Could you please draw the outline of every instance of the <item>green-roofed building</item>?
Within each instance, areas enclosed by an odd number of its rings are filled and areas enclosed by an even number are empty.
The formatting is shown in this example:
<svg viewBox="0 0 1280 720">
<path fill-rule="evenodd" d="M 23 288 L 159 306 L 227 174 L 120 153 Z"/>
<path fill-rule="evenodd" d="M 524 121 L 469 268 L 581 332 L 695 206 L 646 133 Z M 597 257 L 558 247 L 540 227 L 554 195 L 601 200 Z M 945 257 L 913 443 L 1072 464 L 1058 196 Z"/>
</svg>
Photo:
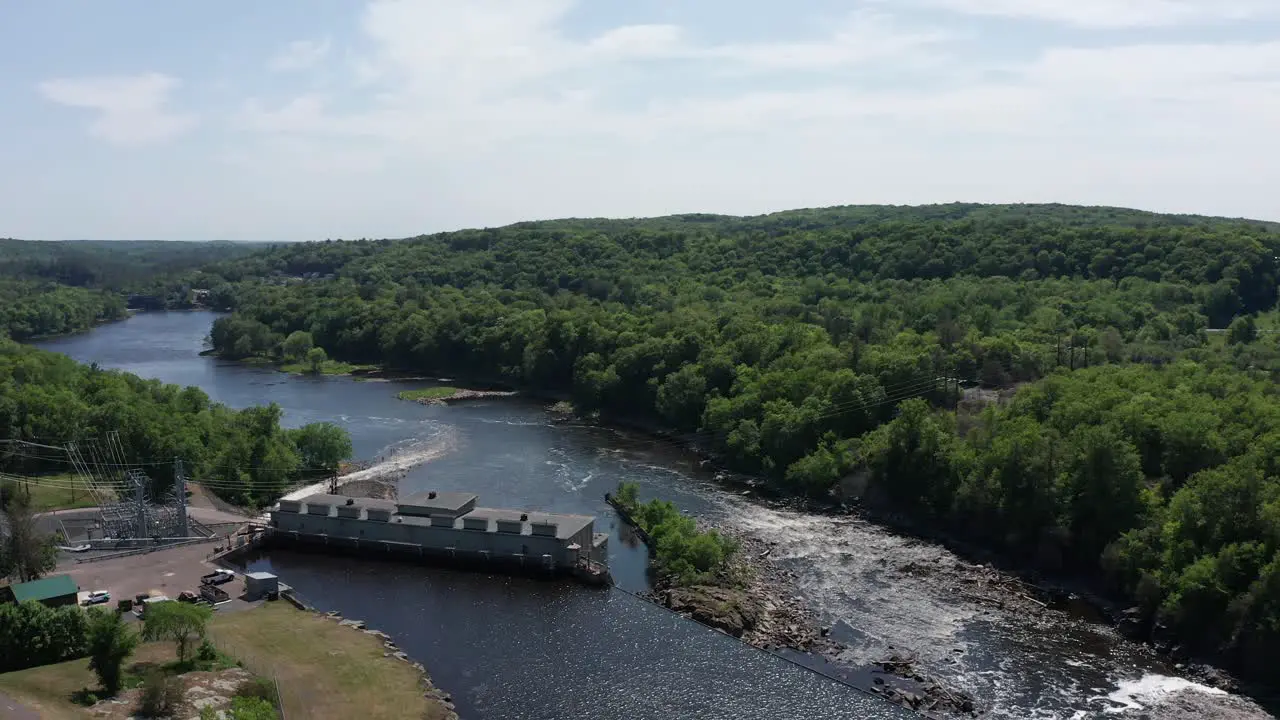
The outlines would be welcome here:
<svg viewBox="0 0 1280 720">
<path fill-rule="evenodd" d="M 8 600 L 13 602 L 38 601 L 50 607 L 77 604 L 78 586 L 69 575 L 56 575 L 29 582 L 16 584 L 0 589 L 0 600 Z"/>
</svg>

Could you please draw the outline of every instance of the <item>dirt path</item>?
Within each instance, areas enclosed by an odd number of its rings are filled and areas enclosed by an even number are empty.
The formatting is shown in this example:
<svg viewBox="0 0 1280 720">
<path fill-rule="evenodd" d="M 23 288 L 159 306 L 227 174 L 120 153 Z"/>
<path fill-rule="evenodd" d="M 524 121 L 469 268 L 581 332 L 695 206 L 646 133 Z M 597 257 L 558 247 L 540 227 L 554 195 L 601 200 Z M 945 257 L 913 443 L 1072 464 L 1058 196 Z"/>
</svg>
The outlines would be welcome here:
<svg viewBox="0 0 1280 720">
<path fill-rule="evenodd" d="M 213 511 L 228 516 L 246 517 L 243 510 L 219 498 L 197 483 L 189 483 L 190 496 L 188 500 L 188 507 L 192 510 L 202 510 Z"/>
<path fill-rule="evenodd" d="M 40 715 L 32 709 L 19 703 L 15 700 L 1 692 L 0 695 L 0 716 L 6 720 L 40 720 Z"/>
</svg>

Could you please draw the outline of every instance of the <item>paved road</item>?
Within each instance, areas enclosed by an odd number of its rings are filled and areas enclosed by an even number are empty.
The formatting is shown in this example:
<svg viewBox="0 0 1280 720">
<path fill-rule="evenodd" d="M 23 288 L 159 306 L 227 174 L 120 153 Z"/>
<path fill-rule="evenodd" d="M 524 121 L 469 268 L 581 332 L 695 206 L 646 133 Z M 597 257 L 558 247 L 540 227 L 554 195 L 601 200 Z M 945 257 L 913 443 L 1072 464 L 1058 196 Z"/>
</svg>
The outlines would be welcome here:
<svg viewBox="0 0 1280 720">
<path fill-rule="evenodd" d="M 19 703 L 3 693 L 0 693 L 0 717 L 4 720 L 40 720 L 40 715 L 32 709 Z"/>
</svg>

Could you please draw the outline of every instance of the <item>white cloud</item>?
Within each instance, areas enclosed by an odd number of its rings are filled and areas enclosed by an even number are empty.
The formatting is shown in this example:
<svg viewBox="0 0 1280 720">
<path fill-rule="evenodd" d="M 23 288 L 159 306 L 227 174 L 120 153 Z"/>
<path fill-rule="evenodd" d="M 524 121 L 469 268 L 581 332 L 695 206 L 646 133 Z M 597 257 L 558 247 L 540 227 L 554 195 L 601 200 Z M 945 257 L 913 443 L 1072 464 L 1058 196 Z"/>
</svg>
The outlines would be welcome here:
<svg viewBox="0 0 1280 720">
<path fill-rule="evenodd" d="M 314 67 L 324 60 L 330 50 L 330 42 L 327 38 L 323 40 L 302 40 L 291 42 L 268 62 L 268 68 L 275 72 L 284 72 L 306 70 Z"/>
<path fill-rule="evenodd" d="M 648 57 L 655 58 L 676 56 L 686 52 L 683 43 L 684 37 L 682 28 L 672 25 L 651 24 L 627 26 L 611 30 L 591 40 L 586 46 L 587 53 L 608 58 L 639 58 Z"/>
<path fill-rule="evenodd" d="M 974 15 L 1029 19 L 1100 29 L 1159 27 L 1235 22 L 1259 18 L 1280 16 L 1280 3 L 1275 0 L 906 0 L 913 4 Z"/>
<path fill-rule="evenodd" d="M 916 63 L 932 59 L 934 47 L 954 37 L 952 33 L 938 29 L 913 29 L 902 27 L 889 16 L 879 13 L 861 11 L 852 14 L 834 28 L 828 37 L 804 41 L 736 44 L 709 47 L 703 52 L 707 57 L 718 58 L 737 64 L 742 71 L 761 69 L 806 70 L 848 67 L 880 59 L 892 58 L 899 63 Z"/>
<path fill-rule="evenodd" d="M 90 126 L 90 133 L 115 145 L 132 146 L 165 141 L 187 132 L 197 124 L 197 118 L 191 114 L 174 112 L 166 108 L 169 94 L 181 84 L 177 79 L 158 73 L 148 73 L 144 75 L 55 79 L 41 82 L 37 88 L 48 100 L 68 106 L 92 109 L 99 113 Z"/>
<path fill-rule="evenodd" d="M 623 25 L 583 36 L 570 32 L 572 0 L 380 1 L 369 5 L 356 60 L 363 82 L 356 90 L 244 104 L 238 126 L 260 135 L 237 167 L 273 187 L 292 171 L 301 184 L 349 171 L 370 179 L 404 220 L 398 233 L 562 215 L 633 215 L 683 211 L 747 212 L 847 202 L 1053 201 L 1141 205 L 1158 209 L 1212 211 L 1197 199 L 1216 192 L 1223 213 L 1261 201 L 1263 178 L 1279 179 L 1280 147 L 1270 139 L 1280 117 L 1280 42 L 1192 42 L 1109 45 L 1083 38 L 1078 46 L 1032 45 L 1026 56 L 984 52 L 992 41 L 892 15 L 887 6 L 851 14 L 808 38 L 709 42 L 695 28 L 669 24 Z M 1100 4 L 1081 0 L 1071 6 L 1040 0 L 1028 3 L 1076 24 L 1104 22 Z M 1107 25 L 1157 22 L 1155 10 L 1176 0 L 1118 4 Z M 978 0 L 918 0 L 960 7 Z M 431 187 L 426 200 L 405 189 Z"/>
<path fill-rule="evenodd" d="M 642 135 L 673 121 L 672 114 L 686 105 L 679 86 L 693 76 L 720 77 L 766 72 L 833 74 L 886 63 L 898 71 L 936 60 L 930 49 L 952 36 L 942 31 L 901 28 L 883 13 L 855 12 L 817 38 L 798 41 L 701 44 L 680 26 L 659 24 L 619 26 L 583 40 L 570 39 L 561 29 L 572 0 L 479 0 L 475 2 L 383 0 L 371 3 L 361 23 L 371 50 L 355 64 L 366 84 L 381 90 L 377 101 L 347 112 L 329 111 L 344 104 L 306 95 L 273 108 L 257 99 L 245 104 L 240 126 L 281 133 L 325 133 L 341 136 L 378 136 L 424 150 L 452 150 L 520 137 L 581 134 Z M 632 81 L 668 89 L 653 95 L 627 87 Z M 771 102 L 768 98 L 737 98 L 754 105 Z M 613 108 L 617 103 L 633 106 L 628 112 Z M 689 118 L 694 125 L 705 125 L 702 117 Z"/>
</svg>

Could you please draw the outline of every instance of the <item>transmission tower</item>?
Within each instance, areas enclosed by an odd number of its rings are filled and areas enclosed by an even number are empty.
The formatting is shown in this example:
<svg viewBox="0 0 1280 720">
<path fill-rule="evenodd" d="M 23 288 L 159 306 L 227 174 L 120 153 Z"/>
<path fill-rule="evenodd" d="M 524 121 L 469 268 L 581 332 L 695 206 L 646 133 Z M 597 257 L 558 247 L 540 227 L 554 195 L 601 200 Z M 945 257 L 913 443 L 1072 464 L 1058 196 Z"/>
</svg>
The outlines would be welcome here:
<svg viewBox="0 0 1280 720">
<path fill-rule="evenodd" d="M 74 469 L 88 488 L 99 509 L 104 537 L 114 539 L 176 538 L 190 537 L 186 503 L 186 477 L 181 460 L 175 459 L 172 497 L 153 497 L 153 481 L 143 471 L 129 466 L 118 432 L 111 431 L 103 443 L 93 440 L 66 443 L 65 449 Z"/>
</svg>

